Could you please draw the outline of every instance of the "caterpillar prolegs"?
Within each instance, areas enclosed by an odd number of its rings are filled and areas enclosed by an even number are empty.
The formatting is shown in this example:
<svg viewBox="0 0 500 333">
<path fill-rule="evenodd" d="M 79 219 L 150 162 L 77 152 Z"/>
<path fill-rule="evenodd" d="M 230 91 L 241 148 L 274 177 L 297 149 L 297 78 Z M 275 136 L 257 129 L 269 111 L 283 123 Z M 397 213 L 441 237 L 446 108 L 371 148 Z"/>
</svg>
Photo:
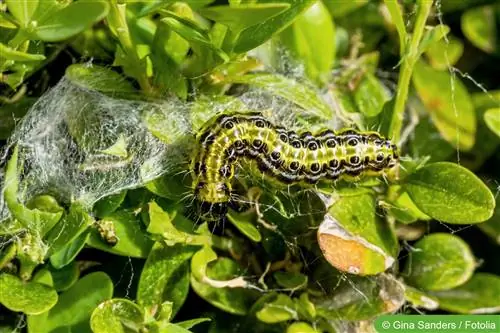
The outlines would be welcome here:
<svg viewBox="0 0 500 333">
<path fill-rule="evenodd" d="M 398 152 L 396 146 L 376 132 L 360 132 L 350 129 L 335 132 L 327 129 L 314 134 L 310 132 L 297 133 L 273 124 L 259 113 L 223 114 L 208 122 L 197 137 L 198 147 L 192 162 L 192 170 L 195 174 L 193 187 L 198 201 L 201 218 L 207 220 L 218 220 L 226 213 L 231 202 L 232 182 L 237 161 L 254 163 L 260 172 L 284 184 L 314 184 L 321 180 L 335 181 L 341 178 L 350 178 L 362 175 L 378 175 L 396 165 L 398 161 Z"/>
</svg>

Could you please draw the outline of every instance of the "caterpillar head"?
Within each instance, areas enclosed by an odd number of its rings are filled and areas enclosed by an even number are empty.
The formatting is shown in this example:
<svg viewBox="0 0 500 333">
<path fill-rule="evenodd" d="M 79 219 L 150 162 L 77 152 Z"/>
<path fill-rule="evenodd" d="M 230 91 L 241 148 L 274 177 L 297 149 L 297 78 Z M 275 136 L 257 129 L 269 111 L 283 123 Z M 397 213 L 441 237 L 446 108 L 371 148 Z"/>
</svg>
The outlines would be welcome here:
<svg viewBox="0 0 500 333">
<path fill-rule="evenodd" d="M 199 216 L 206 221 L 219 221 L 224 218 L 228 210 L 229 202 L 230 201 L 231 187 L 230 183 L 220 182 L 211 183 L 209 182 L 199 182 L 196 187 L 195 195 L 198 201 L 198 206 L 197 208 Z"/>
</svg>

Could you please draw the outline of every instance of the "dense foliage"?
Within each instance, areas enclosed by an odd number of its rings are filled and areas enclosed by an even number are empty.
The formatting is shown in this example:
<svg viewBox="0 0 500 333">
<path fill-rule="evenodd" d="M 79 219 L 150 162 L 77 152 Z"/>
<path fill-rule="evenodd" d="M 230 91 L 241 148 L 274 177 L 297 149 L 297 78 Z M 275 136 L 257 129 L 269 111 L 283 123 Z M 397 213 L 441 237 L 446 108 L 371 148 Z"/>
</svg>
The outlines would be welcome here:
<svg viewBox="0 0 500 333">
<path fill-rule="evenodd" d="M 496 206 L 500 156 L 500 98 L 497 30 L 500 8 L 494 1 L 414 0 L 354 1 L 332 0 L 148 0 L 8 0 L 0 3 L 0 179 L 0 331 L 57 332 L 370 332 L 378 315 L 394 313 L 500 313 L 500 266 L 495 256 L 500 242 L 500 211 Z M 260 110 L 274 120 L 298 130 L 351 127 L 364 131 L 377 131 L 397 143 L 402 154 L 399 171 L 380 177 L 303 187 L 281 188 L 245 169 L 238 174 L 239 210 L 231 210 L 223 224 L 201 221 L 192 208 L 193 190 L 189 163 L 196 133 L 205 122 L 219 112 Z"/>
</svg>

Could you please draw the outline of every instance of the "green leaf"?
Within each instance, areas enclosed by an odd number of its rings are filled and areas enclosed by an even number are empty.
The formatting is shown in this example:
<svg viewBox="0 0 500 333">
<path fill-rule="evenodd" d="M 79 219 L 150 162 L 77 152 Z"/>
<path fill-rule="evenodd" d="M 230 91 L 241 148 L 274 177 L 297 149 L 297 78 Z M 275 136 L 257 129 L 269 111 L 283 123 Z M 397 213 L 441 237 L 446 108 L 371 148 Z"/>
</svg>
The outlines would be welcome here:
<svg viewBox="0 0 500 333">
<path fill-rule="evenodd" d="M 476 7 L 468 10 L 462 15 L 461 22 L 462 31 L 472 44 L 490 54 L 496 50 L 496 40 L 497 38 L 496 33 L 495 6 L 484 6 L 482 7 Z"/>
<path fill-rule="evenodd" d="M 155 70 L 154 83 L 160 87 L 175 92 L 181 98 L 186 100 L 188 91 L 188 85 L 187 80 L 181 70 L 181 64 L 185 59 L 189 50 L 190 46 L 188 42 L 176 33 L 171 31 L 167 24 L 160 21 L 154 37 L 151 58 Z M 192 20 L 193 14 L 190 8 L 185 5 L 177 5 L 180 9 L 175 12 L 179 15 Z"/>
<path fill-rule="evenodd" d="M 87 275 L 82 278 L 68 290 L 60 294 L 58 302 L 48 313 L 45 319 L 37 321 L 38 326 L 35 327 L 28 322 L 29 331 L 35 331 L 40 333 L 49 332 L 56 330 L 78 332 L 90 332 L 89 322 L 92 312 L 96 307 L 104 301 L 110 299 L 113 293 L 113 282 L 104 272 L 95 272 Z"/>
<path fill-rule="evenodd" d="M 27 112 L 36 100 L 35 98 L 24 97 L 16 103 L 8 104 L 0 104 L 0 140 L 4 140 L 8 139 L 16 124 Z"/>
<path fill-rule="evenodd" d="M 38 22 L 38 24 L 32 31 L 33 39 L 39 39 L 45 41 L 54 42 L 63 40 L 71 37 L 81 32 L 90 27 L 95 23 L 105 18 L 109 10 L 109 3 L 99 0 L 80 0 L 70 4 L 42 21 Z"/>
<path fill-rule="evenodd" d="M 456 149 L 447 141 L 443 139 L 438 130 L 429 117 L 422 117 L 415 129 L 413 135 L 413 139 L 410 144 L 412 155 L 413 156 L 422 158 L 428 156 L 430 162 L 434 162 L 448 160 L 451 155 L 456 154 Z M 479 142 L 475 141 L 477 145 Z M 426 109 L 422 107 L 422 109 Z"/>
<path fill-rule="evenodd" d="M 92 218 L 81 205 L 75 203 L 70 206 L 69 211 L 50 231 L 45 238 L 45 242 L 49 245 L 49 255 L 51 255 L 66 248 L 66 250 L 69 243 L 70 243 L 86 230 L 93 222 Z"/>
<path fill-rule="evenodd" d="M 115 298 L 110 300 L 105 301 L 95 308 L 90 319 L 90 325 L 93 333 L 123 333 L 128 332 L 131 328 L 137 331 L 143 326 L 143 314 L 140 308 L 136 304 L 131 301 L 126 299 Z"/>
<path fill-rule="evenodd" d="M 321 98 L 313 89 L 292 79 L 287 78 L 283 76 L 272 74 L 248 74 L 246 75 L 231 77 L 227 78 L 229 82 L 234 83 L 246 84 L 263 89 L 274 95 L 280 96 L 296 104 L 305 109 L 304 113 L 324 119 L 328 120 L 332 118 L 334 114 L 334 112 Z"/>
<path fill-rule="evenodd" d="M 211 321 L 213 319 L 207 318 L 195 318 L 197 319 L 185 320 L 187 321 L 178 322 L 175 324 L 186 329 L 189 329 L 198 324 L 205 322 Z"/>
<path fill-rule="evenodd" d="M 342 271 L 362 275 L 371 275 L 380 273 L 391 267 L 395 260 L 398 250 L 398 246 L 394 232 L 388 225 L 377 216 L 375 197 L 370 193 L 361 193 L 363 194 L 342 196 L 329 208 L 329 212 L 320 226 L 318 232 L 318 242 L 324 256 L 330 264 Z"/>
<path fill-rule="evenodd" d="M 360 81 L 354 92 L 354 99 L 359 110 L 367 117 L 373 117 L 379 114 L 383 110 L 384 104 L 390 100 L 389 90 L 371 73 L 367 72 Z"/>
<path fill-rule="evenodd" d="M 6 4 L 9 11 L 17 20 L 21 25 L 26 28 L 29 24 L 33 15 L 37 8 L 40 0 L 6 0 Z M 1 55 L 1 50 L 0 53 Z"/>
<path fill-rule="evenodd" d="M 142 271 L 138 286 L 137 297 L 137 301 L 140 306 L 146 309 L 147 315 L 154 316 L 159 306 L 166 301 L 173 302 L 172 315 L 173 317 L 181 307 L 186 299 L 189 288 L 189 261 L 196 249 L 195 247 L 178 244 L 171 246 L 166 246 L 158 241 L 151 250 Z"/>
<path fill-rule="evenodd" d="M 80 275 L 80 270 L 77 263 L 73 262 L 60 269 L 55 269 L 49 266 L 49 270 L 51 274 L 54 288 L 58 291 L 64 291 L 68 289 L 76 283 Z"/>
<path fill-rule="evenodd" d="M 283 12 L 264 21 L 254 25 L 243 31 L 239 36 L 233 51 L 236 53 L 244 53 L 264 43 L 274 35 L 282 31 L 294 21 L 298 15 L 311 6 L 314 2 L 307 0 L 285 0 L 280 3 L 287 3 L 291 5 L 291 7 Z M 267 4 L 276 0 L 266 0 Z"/>
<path fill-rule="evenodd" d="M 180 16 L 172 12 L 164 12 L 169 15 L 160 21 L 170 26 L 169 27 L 183 38 L 191 43 L 191 45 L 194 45 L 198 47 L 207 48 L 211 50 L 224 61 L 228 61 L 229 59 L 228 55 L 223 51 L 217 47 L 213 44 L 207 31 L 203 29 L 190 20 Z"/>
<path fill-rule="evenodd" d="M 16 50 L 2 43 L 0 43 L 0 59 L 4 59 L 9 60 L 22 62 L 39 61 L 44 60 L 46 57 L 42 54 L 31 54 L 19 51 Z"/>
<path fill-rule="evenodd" d="M 354 1 L 336 0 L 327 0 L 323 2 L 325 3 L 334 19 L 344 17 L 348 15 L 361 7 L 365 6 L 370 0 L 358 0 Z"/>
<path fill-rule="evenodd" d="M 485 112 L 484 116 L 484 120 L 489 129 L 499 137 L 500 137 L 500 108 L 493 108 L 495 109 L 490 109 Z"/>
<path fill-rule="evenodd" d="M 26 314 L 39 314 L 47 311 L 55 305 L 58 299 L 57 293 L 53 288 L 41 283 L 31 282 L 24 282 L 15 276 L 5 273 L 0 274 L 0 303 L 11 311 L 22 312 Z"/>
<path fill-rule="evenodd" d="M 478 225 L 479 229 L 491 238 L 496 244 L 500 245 L 500 196 L 497 195 L 495 196 L 496 202 L 495 210 L 493 215 L 490 219 L 485 222 Z M 497 190 L 496 188 L 491 190 Z"/>
<path fill-rule="evenodd" d="M 38 195 L 30 200 L 26 205 L 28 209 L 36 209 L 47 212 L 56 213 L 64 211 L 64 210 L 59 204 L 55 198 L 49 195 Z"/>
<path fill-rule="evenodd" d="M 487 92 L 478 92 L 471 95 L 476 111 L 476 117 L 478 124 L 478 128 L 477 130 L 475 144 L 472 150 L 467 154 L 469 159 L 470 159 L 467 164 L 471 170 L 476 169 L 484 164 L 497 150 L 500 144 L 497 135 L 492 132 L 488 127 L 485 121 L 484 115 L 488 109 L 500 108 L 500 91 L 491 90 Z"/>
<path fill-rule="evenodd" d="M 297 18 L 292 25 L 282 32 L 280 36 L 281 41 L 288 47 L 296 59 L 302 62 L 305 66 L 306 73 L 311 80 L 320 84 L 326 84 L 330 78 L 335 56 L 335 27 L 329 13 L 324 4 L 320 1 L 316 1 L 314 4 L 301 14 Z"/>
<path fill-rule="evenodd" d="M 137 91 L 133 86 L 125 77 L 110 69 L 109 68 L 93 64 L 92 65 L 84 64 L 74 64 L 66 68 L 66 77 L 73 82 L 86 88 L 106 93 L 118 94 L 118 96 L 130 96 L 130 94 L 137 93 Z"/>
<path fill-rule="evenodd" d="M 291 320 L 295 319 L 296 320 L 298 319 L 298 315 L 295 303 L 293 301 L 290 297 L 283 294 L 278 294 L 277 299 L 264 305 L 265 306 L 256 313 L 256 317 L 261 321 L 267 323 L 277 323 Z"/>
<path fill-rule="evenodd" d="M 436 233 L 424 237 L 414 245 L 410 253 L 405 267 L 404 274 L 408 283 L 413 286 L 426 290 L 444 290 L 456 287 L 467 281 L 472 275 L 476 266 L 475 259 L 468 245 L 461 239 L 454 235 L 443 233 Z"/>
<path fill-rule="evenodd" d="M 417 308 L 423 308 L 429 310 L 436 310 L 439 304 L 436 298 L 423 291 L 409 286 L 405 286 L 405 297 L 407 301 L 411 303 L 411 305 Z"/>
<path fill-rule="evenodd" d="M 426 52 L 429 48 L 429 47 L 433 46 L 446 37 L 450 30 L 448 26 L 440 24 L 436 26 L 428 28 L 424 33 L 419 45 L 418 49 L 420 54 Z"/>
<path fill-rule="evenodd" d="M 103 198 L 94 204 L 93 211 L 95 216 L 99 218 L 103 218 L 117 210 L 123 202 L 126 196 L 127 192 L 126 190 Z"/>
<path fill-rule="evenodd" d="M 23 205 L 18 200 L 18 191 L 19 187 L 18 170 L 18 163 L 19 149 L 17 145 L 14 149 L 11 157 L 7 164 L 5 175 L 4 198 L 8 208 L 12 215 L 22 226 L 28 230 L 31 230 L 42 235 L 52 228 L 55 223 L 61 219 L 62 212 L 53 213 L 41 211 L 37 209 L 29 209 Z"/>
<path fill-rule="evenodd" d="M 273 276 L 278 284 L 279 285 L 287 290 L 298 290 L 306 287 L 308 282 L 308 276 L 298 272 L 286 272 L 278 271 L 273 274 Z"/>
<path fill-rule="evenodd" d="M 437 298 L 441 309 L 456 313 L 465 314 L 479 314 L 498 313 L 500 310 L 500 277 L 492 274 L 482 273 L 475 273 L 468 282 L 454 289 L 433 292 L 430 294 Z"/>
<path fill-rule="evenodd" d="M 72 262 L 84 247 L 88 240 L 90 236 L 90 232 L 86 231 L 81 233 L 75 238 L 70 241 L 64 245 L 56 252 L 50 256 L 50 261 L 52 265 L 56 268 L 61 268 L 67 265 Z"/>
<path fill-rule="evenodd" d="M 480 223 L 488 219 L 492 216 L 495 205 L 495 201 L 492 193 L 481 180 L 468 170 L 456 164 L 445 162 L 440 162 L 429 164 L 421 168 L 407 178 L 404 187 L 417 207 L 423 212 L 433 218 L 444 222 L 460 224 Z"/>
<path fill-rule="evenodd" d="M 183 230 L 178 229 L 176 225 L 174 225 L 174 218 L 182 222 L 186 222 L 187 219 L 181 215 L 177 216 L 177 212 L 175 207 L 166 211 L 165 211 L 155 202 L 150 202 L 149 205 L 148 215 L 149 219 L 148 228 L 148 232 L 159 234 L 163 237 L 165 242 L 169 245 L 178 244 L 206 244 L 210 240 L 204 235 L 199 235 L 191 233 L 194 229 L 192 224 L 189 222 L 191 232 L 187 232 Z"/>
<path fill-rule="evenodd" d="M 245 315 L 248 311 L 253 303 L 254 299 L 252 292 L 243 288 L 248 287 L 248 283 L 241 278 L 242 272 L 238 264 L 234 261 L 228 258 L 218 258 L 215 252 L 210 247 L 206 246 L 194 254 L 191 263 L 191 286 L 198 295 L 214 306 L 228 313 L 239 315 Z M 215 262 L 212 266 L 207 267 L 210 262 Z"/>
<path fill-rule="evenodd" d="M 307 323 L 305 322 L 294 322 L 287 328 L 286 333 L 318 333 L 321 332 L 315 329 Z"/>
<path fill-rule="evenodd" d="M 461 57 L 463 53 L 464 46 L 461 40 L 453 36 L 448 36 L 447 39 L 442 39 L 438 41 L 433 44 L 427 49 L 426 54 L 430 64 L 434 69 L 441 70 L 447 70 L 450 66 L 454 66 Z"/>
<path fill-rule="evenodd" d="M 216 6 L 206 7 L 199 10 L 200 14 L 216 22 L 226 25 L 236 34 L 238 34 L 245 29 L 265 21 L 281 13 L 290 8 L 290 4 L 286 3 L 255 3 L 253 4 L 246 4 L 230 6 Z"/>
<path fill-rule="evenodd" d="M 90 237 L 86 243 L 90 246 L 114 254 L 138 258 L 146 258 L 153 244 L 152 240 L 148 236 L 146 232 L 141 227 L 141 222 L 134 212 L 125 210 L 121 210 L 113 213 L 98 221 L 98 223 L 109 223 L 113 225 L 115 235 L 118 239 L 117 245 L 111 246 L 105 242 L 97 230 L 92 230 Z"/>
<path fill-rule="evenodd" d="M 418 94 L 430 115 L 434 123 L 444 138 L 453 145 L 462 150 L 469 150 L 473 147 L 476 133 L 476 118 L 474 108 L 470 97 L 464 84 L 457 77 L 450 77 L 449 71 L 436 71 L 420 60 L 415 66 L 413 77 L 413 82 Z"/>
<path fill-rule="evenodd" d="M 405 224 L 410 224 L 420 220 L 426 221 L 431 219 L 431 218 L 419 210 L 415 205 L 407 193 L 401 191 L 401 186 L 397 185 L 393 185 L 389 187 L 387 198 L 388 202 L 381 202 L 381 206 L 385 208 L 398 222 Z"/>
<path fill-rule="evenodd" d="M 152 0 L 154 1 L 149 1 L 145 3 L 145 4 L 137 15 L 138 16 L 145 16 L 153 13 L 164 7 L 171 5 L 177 2 L 177 0 Z M 213 0 L 184 0 L 183 2 L 187 4 L 193 9 L 204 7 L 215 1 Z"/>
<path fill-rule="evenodd" d="M 256 215 L 254 211 L 248 211 L 241 213 L 236 212 L 232 210 L 227 214 L 228 219 L 237 229 L 251 240 L 255 242 L 260 242 L 262 238 L 260 232 L 254 224 L 256 219 Z"/>
</svg>

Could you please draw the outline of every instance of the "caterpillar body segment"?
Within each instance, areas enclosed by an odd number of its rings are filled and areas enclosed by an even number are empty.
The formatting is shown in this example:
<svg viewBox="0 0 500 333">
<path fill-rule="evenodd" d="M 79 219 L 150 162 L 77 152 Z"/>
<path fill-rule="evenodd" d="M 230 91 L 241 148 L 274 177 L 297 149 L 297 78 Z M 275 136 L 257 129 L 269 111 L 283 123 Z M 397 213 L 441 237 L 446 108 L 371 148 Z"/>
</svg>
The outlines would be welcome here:
<svg viewBox="0 0 500 333">
<path fill-rule="evenodd" d="M 201 130 L 197 138 L 198 147 L 192 162 L 192 170 L 194 174 L 194 187 L 195 196 L 199 203 L 201 217 L 206 220 L 217 220 L 226 213 L 231 200 L 232 188 L 232 181 L 237 163 L 253 163 L 256 169 L 267 177 L 286 185 L 298 184 L 305 185 L 316 184 L 319 180 L 335 181 L 341 178 L 354 179 L 363 175 L 379 175 L 396 165 L 399 159 L 397 147 L 390 141 L 375 132 L 360 132 L 350 129 L 335 132 L 327 129 L 315 133 L 307 132 L 297 133 L 275 125 L 258 113 L 236 113 L 218 116 Z"/>
</svg>

